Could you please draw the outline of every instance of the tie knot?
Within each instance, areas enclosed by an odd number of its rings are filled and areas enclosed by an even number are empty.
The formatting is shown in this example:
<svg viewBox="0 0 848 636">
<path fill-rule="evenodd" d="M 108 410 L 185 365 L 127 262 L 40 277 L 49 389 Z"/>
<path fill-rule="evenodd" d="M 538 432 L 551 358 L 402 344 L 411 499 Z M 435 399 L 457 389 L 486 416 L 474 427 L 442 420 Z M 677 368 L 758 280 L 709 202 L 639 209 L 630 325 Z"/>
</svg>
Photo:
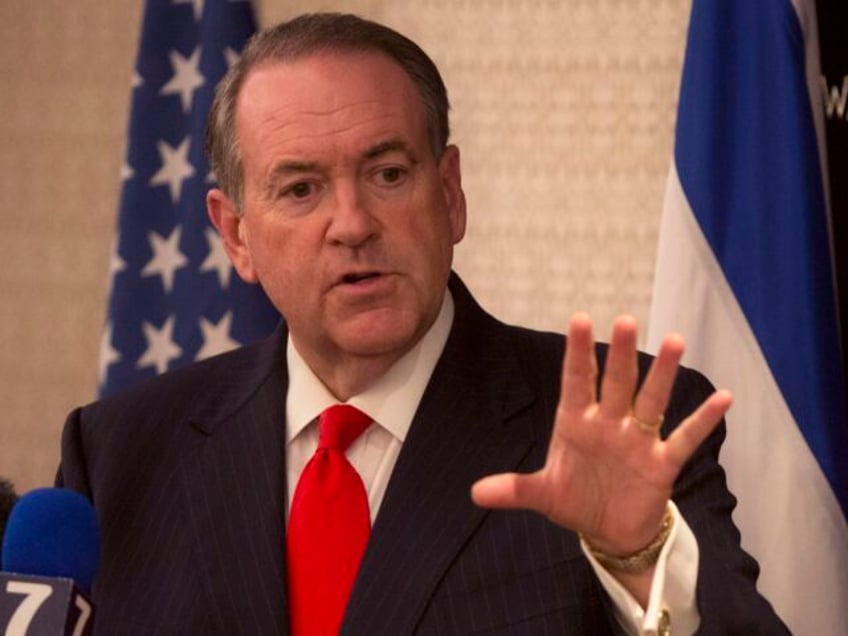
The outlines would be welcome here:
<svg viewBox="0 0 848 636">
<path fill-rule="evenodd" d="M 372 421 L 370 417 L 351 405 L 341 404 L 326 408 L 319 417 L 319 448 L 328 448 L 345 451 L 365 429 L 369 426 Z"/>
</svg>

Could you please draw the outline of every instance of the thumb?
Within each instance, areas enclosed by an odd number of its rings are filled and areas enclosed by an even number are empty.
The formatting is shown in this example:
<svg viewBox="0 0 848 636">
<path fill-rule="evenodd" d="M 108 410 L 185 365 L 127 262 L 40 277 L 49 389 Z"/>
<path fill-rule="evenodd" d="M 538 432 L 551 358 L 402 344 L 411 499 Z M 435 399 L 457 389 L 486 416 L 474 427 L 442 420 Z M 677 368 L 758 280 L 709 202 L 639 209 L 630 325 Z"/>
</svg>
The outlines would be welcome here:
<svg viewBox="0 0 848 636">
<path fill-rule="evenodd" d="M 541 481 L 536 474 L 503 473 L 485 477 L 474 483 L 471 489 L 471 496 L 474 503 L 481 507 L 499 509 L 529 509 L 541 512 L 545 511 L 545 502 Z"/>
</svg>

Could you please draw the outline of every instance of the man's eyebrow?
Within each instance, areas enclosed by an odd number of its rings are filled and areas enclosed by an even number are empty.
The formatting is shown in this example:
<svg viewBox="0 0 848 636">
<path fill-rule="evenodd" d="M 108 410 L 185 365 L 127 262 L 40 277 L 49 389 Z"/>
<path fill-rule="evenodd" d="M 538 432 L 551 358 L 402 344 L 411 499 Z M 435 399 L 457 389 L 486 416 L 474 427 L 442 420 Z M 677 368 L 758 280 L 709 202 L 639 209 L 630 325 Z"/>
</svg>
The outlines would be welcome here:
<svg viewBox="0 0 848 636">
<path fill-rule="evenodd" d="M 290 160 L 291 161 L 282 161 L 275 165 L 269 174 L 264 187 L 266 196 L 273 196 L 279 180 L 283 177 L 291 175 L 312 172 L 318 169 L 318 162 Z"/>
<path fill-rule="evenodd" d="M 390 152 L 400 151 L 408 155 L 411 159 L 415 159 L 408 146 L 407 143 L 399 139 L 391 139 L 379 143 L 365 151 L 362 155 L 364 159 L 372 159 Z"/>
<path fill-rule="evenodd" d="M 290 160 L 292 161 L 282 161 L 275 165 L 270 174 L 270 180 L 274 180 L 279 176 L 292 173 L 298 173 L 314 171 L 319 167 L 317 162 Z"/>
</svg>

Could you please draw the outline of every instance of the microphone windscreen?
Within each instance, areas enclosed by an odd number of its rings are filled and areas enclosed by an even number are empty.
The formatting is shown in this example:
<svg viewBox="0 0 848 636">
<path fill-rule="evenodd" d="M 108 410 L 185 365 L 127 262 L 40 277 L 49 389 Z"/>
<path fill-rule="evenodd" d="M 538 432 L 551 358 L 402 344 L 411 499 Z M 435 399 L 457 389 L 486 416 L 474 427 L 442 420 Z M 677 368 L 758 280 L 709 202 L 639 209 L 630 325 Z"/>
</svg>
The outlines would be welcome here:
<svg viewBox="0 0 848 636">
<path fill-rule="evenodd" d="M 8 521 L 2 547 L 2 571 L 48 577 L 71 578 L 83 591 L 90 592 L 98 561 L 100 545 L 99 531 L 95 512 L 90 502 L 82 495 L 73 491 L 53 488 L 44 488 L 34 490 L 21 497 L 13 509 Z"/>
</svg>

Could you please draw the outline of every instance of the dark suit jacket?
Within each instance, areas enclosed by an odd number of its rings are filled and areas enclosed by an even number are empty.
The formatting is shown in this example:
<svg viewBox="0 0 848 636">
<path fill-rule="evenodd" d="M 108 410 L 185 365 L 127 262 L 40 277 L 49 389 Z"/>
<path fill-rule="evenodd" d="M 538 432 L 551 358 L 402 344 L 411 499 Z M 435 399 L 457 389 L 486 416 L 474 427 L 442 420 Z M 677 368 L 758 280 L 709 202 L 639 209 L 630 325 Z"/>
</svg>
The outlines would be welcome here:
<svg viewBox="0 0 848 636">
<path fill-rule="evenodd" d="M 66 424 L 58 483 L 89 495 L 97 509 L 102 533 L 102 557 L 93 592 L 100 634 L 286 634 L 284 417 L 287 380 L 284 324 L 267 341 L 164 375 L 128 393 L 73 411 Z M 449 340 L 425 392 L 392 475 L 350 601 L 342 631 L 347 634 L 614 634 L 608 599 L 579 548 L 577 537 L 532 513 L 481 511 L 470 502 L 469 487 L 479 477 L 500 471 L 529 471 L 542 466 L 558 397 L 564 337 L 506 326 L 481 310 L 455 275 L 450 284 L 457 312 Z M 673 497 L 698 538 L 700 549 L 698 596 L 704 634 L 781 633 L 781 625 L 754 587 L 758 565 L 739 548 L 739 535 L 729 516 L 735 503 L 716 460 L 724 429 L 708 440 L 684 470 Z M 682 370 L 665 420 L 671 428 L 712 390 L 701 375 Z"/>
</svg>

